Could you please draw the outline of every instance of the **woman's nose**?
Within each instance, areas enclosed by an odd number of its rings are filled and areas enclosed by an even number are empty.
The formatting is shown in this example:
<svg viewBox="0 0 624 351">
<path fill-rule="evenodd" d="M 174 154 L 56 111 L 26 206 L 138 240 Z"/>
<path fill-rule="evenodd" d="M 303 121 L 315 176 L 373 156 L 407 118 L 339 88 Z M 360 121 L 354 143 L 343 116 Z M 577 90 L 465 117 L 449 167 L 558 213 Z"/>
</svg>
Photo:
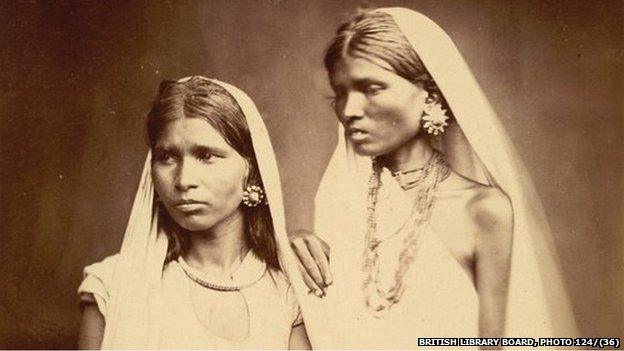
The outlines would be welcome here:
<svg viewBox="0 0 624 351">
<path fill-rule="evenodd" d="M 186 191 L 190 189 L 198 187 L 197 171 L 197 167 L 191 162 L 184 160 L 179 165 L 177 171 L 175 182 L 175 186 L 178 191 Z"/>
<path fill-rule="evenodd" d="M 363 108 L 364 108 L 365 98 L 363 94 L 357 93 L 349 93 L 345 98 L 344 106 L 342 110 L 341 117 L 342 121 L 346 123 L 350 120 L 363 117 L 364 113 Z"/>
</svg>

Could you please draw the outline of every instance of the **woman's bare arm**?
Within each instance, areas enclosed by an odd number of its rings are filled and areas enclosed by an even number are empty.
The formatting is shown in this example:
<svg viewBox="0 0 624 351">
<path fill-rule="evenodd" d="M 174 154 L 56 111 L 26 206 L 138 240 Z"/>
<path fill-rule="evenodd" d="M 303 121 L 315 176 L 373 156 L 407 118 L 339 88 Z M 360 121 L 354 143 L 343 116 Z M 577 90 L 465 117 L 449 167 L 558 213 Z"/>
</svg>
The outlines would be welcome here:
<svg viewBox="0 0 624 351">
<path fill-rule="evenodd" d="M 80 329 L 78 341 L 78 349 L 84 350 L 85 349 L 100 349 L 104 333 L 105 324 L 105 320 L 95 303 L 88 303 L 83 309 Z"/>
<path fill-rule="evenodd" d="M 477 227 L 476 248 L 475 252 L 476 264 L 475 268 L 476 278 L 476 285 L 479 296 L 479 333 L 481 337 L 503 337 L 505 330 L 505 320 L 509 283 L 509 278 L 511 262 L 513 223 L 513 217 L 511 203 L 504 193 L 497 189 L 490 188 L 478 197 L 470 207 L 472 216 Z"/>
</svg>

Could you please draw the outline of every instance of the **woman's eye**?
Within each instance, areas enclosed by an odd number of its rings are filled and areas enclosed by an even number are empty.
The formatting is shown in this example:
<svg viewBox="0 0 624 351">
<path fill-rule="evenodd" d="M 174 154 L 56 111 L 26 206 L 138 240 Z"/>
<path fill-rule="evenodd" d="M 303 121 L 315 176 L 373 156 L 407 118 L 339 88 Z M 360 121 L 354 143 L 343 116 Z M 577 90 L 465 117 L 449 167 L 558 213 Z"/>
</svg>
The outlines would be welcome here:
<svg viewBox="0 0 624 351">
<path fill-rule="evenodd" d="M 161 153 L 158 153 L 156 156 L 156 161 L 160 163 L 169 164 L 171 164 L 175 162 L 175 157 L 170 153 L 165 152 Z"/>
<path fill-rule="evenodd" d="M 202 161 L 203 162 L 207 162 L 211 160 L 214 156 L 212 153 L 203 153 L 198 156 L 198 160 Z"/>
<path fill-rule="evenodd" d="M 384 88 L 383 86 L 376 84 L 372 84 L 367 86 L 366 85 L 365 92 L 367 95 L 375 95 L 381 92 Z"/>
</svg>

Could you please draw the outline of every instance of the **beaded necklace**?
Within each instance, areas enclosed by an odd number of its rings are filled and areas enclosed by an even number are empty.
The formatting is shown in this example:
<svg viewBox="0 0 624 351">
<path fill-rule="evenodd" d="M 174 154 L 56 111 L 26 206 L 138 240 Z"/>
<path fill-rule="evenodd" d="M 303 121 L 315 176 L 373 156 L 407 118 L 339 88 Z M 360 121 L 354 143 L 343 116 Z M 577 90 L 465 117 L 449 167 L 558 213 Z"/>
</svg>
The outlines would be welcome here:
<svg viewBox="0 0 624 351">
<path fill-rule="evenodd" d="M 377 238 L 377 227 L 376 210 L 379 191 L 382 185 L 381 176 L 382 166 L 373 161 L 373 172 L 369 180 L 367 203 L 367 227 L 362 269 L 364 274 L 363 285 L 366 306 L 373 316 L 379 318 L 386 314 L 394 304 L 399 302 L 404 291 L 404 284 L 403 279 L 417 252 L 419 244 L 419 239 L 424 228 L 423 224 L 429 220 L 434 202 L 434 193 L 436 186 L 450 175 L 450 168 L 438 152 L 434 151 L 433 155 L 425 166 L 418 169 L 400 173 L 404 175 L 409 174 L 411 179 L 405 182 L 400 178 L 396 179 L 404 190 L 416 188 L 416 199 L 409 218 L 396 234 L 406 234 L 398 260 L 398 265 L 394 273 L 393 285 L 389 288 L 382 287 L 379 280 L 380 272 L 379 251 L 382 241 Z"/>
<path fill-rule="evenodd" d="M 266 271 L 266 268 L 260 276 L 254 278 L 256 279 L 241 285 L 225 285 L 227 283 L 219 284 L 209 281 L 205 277 L 200 277 L 201 273 L 192 267 L 180 256 L 177 260 L 182 270 L 186 275 L 186 276 L 199 285 L 209 289 L 224 292 L 234 292 L 239 291 L 252 285 L 258 281 L 263 276 Z"/>
</svg>

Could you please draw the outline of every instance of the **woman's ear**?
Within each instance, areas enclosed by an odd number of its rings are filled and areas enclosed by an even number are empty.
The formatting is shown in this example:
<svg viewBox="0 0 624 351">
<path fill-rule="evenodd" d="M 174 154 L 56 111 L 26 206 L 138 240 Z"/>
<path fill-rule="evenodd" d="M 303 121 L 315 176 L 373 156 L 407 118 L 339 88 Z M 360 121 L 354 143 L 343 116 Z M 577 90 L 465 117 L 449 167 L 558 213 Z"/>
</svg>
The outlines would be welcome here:
<svg viewBox="0 0 624 351">
<path fill-rule="evenodd" d="M 418 93 L 418 97 L 419 101 L 421 101 L 427 104 L 434 102 L 432 95 L 431 90 L 428 85 L 427 82 L 421 81 L 417 81 L 413 83 L 416 86 L 420 92 Z"/>
<path fill-rule="evenodd" d="M 440 93 L 436 91 L 428 91 L 427 102 L 428 103 L 435 104 L 439 104 L 442 102 L 442 98 Z"/>
<path fill-rule="evenodd" d="M 427 93 L 427 103 L 435 104 L 439 104 L 442 103 L 442 95 L 436 83 L 431 79 L 421 82 L 421 86 Z"/>
</svg>

